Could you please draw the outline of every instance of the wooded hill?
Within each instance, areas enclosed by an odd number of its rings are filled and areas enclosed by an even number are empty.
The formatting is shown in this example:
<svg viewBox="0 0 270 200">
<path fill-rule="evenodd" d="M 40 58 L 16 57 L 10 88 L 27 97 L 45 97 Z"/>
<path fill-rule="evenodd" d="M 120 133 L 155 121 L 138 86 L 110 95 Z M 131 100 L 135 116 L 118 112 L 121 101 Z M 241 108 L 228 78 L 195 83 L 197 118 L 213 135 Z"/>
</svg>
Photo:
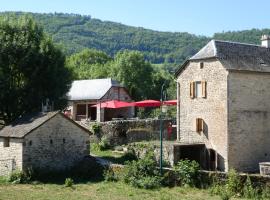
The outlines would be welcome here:
<svg viewBox="0 0 270 200">
<path fill-rule="evenodd" d="M 165 32 L 155 31 L 139 27 L 135 27 L 124 25 L 123 24 L 95 19 L 90 16 L 86 16 L 74 14 L 52 13 L 54 14 L 44 14 L 17 12 L 4 12 L 0 15 L 14 15 L 31 14 L 38 23 L 42 24 L 46 32 L 50 34 L 55 42 L 59 43 L 63 48 L 65 53 L 68 55 L 78 52 L 85 48 L 92 48 L 106 52 L 108 55 L 113 56 L 119 51 L 124 49 L 141 51 L 145 56 L 146 59 L 152 63 L 175 63 L 180 64 L 187 58 L 195 53 L 208 42 L 212 38 L 203 36 L 198 36 L 184 32 Z M 261 30 L 255 29 L 250 30 L 218 33 L 214 34 L 213 38 L 218 39 L 259 44 L 261 35 L 270 33 L 270 29 L 265 29 Z"/>
</svg>

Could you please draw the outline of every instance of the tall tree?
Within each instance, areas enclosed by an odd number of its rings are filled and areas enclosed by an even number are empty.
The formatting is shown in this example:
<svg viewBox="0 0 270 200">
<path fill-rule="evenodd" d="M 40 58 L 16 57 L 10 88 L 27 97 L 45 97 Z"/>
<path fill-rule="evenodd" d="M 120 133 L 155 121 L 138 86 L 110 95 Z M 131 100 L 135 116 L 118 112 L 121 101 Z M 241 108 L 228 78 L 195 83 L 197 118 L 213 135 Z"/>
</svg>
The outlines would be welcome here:
<svg viewBox="0 0 270 200">
<path fill-rule="evenodd" d="M 151 64 L 145 61 L 144 58 L 143 54 L 137 51 L 129 51 L 125 50 L 118 53 L 116 56 L 113 64 L 111 73 L 113 78 L 114 78 L 119 81 L 125 86 L 127 87 L 130 94 L 135 100 L 141 100 L 139 99 L 149 98 L 149 96 L 153 82 L 152 81 L 152 77 L 153 69 L 151 66 Z"/>
<path fill-rule="evenodd" d="M 59 49 L 55 47 L 50 38 L 45 35 L 42 28 L 35 23 L 31 17 L 23 16 L 18 19 L 14 17 L 10 16 L 0 18 L 0 102 L 0 117 L 7 123 L 13 120 L 17 117 L 28 112 L 39 111 L 41 106 L 41 102 L 48 98 L 53 101 L 56 108 L 61 108 L 65 102 L 65 95 L 69 89 L 71 81 L 71 74 L 67 68 L 65 68 L 65 57 Z"/>
<path fill-rule="evenodd" d="M 104 78 L 108 77 L 109 73 L 109 70 L 108 63 L 113 59 L 110 57 L 105 53 L 104 52 L 93 49 L 85 49 L 80 52 L 72 55 L 67 59 L 67 66 L 73 71 L 75 80 L 76 79 L 89 79 L 100 78 Z"/>
</svg>

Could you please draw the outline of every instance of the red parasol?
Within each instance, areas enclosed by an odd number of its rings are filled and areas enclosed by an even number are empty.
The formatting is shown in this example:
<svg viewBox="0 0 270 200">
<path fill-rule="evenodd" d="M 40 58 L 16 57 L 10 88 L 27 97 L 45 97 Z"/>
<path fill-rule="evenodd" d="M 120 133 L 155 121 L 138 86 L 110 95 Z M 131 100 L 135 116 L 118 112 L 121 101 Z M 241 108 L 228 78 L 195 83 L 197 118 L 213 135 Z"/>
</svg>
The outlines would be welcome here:
<svg viewBox="0 0 270 200">
<path fill-rule="evenodd" d="M 100 103 L 99 103 L 93 106 L 93 107 L 97 107 L 100 106 L 102 108 L 113 108 L 113 109 L 125 107 L 130 107 L 134 106 L 134 103 L 131 103 L 122 101 L 114 100 L 110 100 L 112 101 L 108 101 Z"/>
<path fill-rule="evenodd" d="M 165 103 L 163 104 L 168 105 L 177 105 L 177 100 L 168 100 L 163 102 Z"/>
<path fill-rule="evenodd" d="M 161 106 L 161 102 L 160 101 L 152 100 L 142 100 L 144 101 L 135 102 L 135 106 L 138 107 L 159 107 Z"/>
</svg>

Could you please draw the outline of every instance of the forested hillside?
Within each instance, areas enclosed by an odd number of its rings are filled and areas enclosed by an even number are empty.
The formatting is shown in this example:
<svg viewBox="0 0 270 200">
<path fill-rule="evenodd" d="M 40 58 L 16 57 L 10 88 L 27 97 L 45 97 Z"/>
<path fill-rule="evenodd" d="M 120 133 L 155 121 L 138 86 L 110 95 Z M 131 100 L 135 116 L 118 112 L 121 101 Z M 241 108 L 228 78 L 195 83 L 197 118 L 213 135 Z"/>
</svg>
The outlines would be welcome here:
<svg viewBox="0 0 270 200">
<path fill-rule="evenodd" d="M 51 35 L 54 41 L 62 45 L 64 52 L 68 55 L 79 52 L 86 48 L 101 50 L 113 57 L 118 51 L 126 49 L 131 50 L 137 50 L 142 52 L 147 60 L 154 64 L 163 63 L 175 63 L 180 64 L 187 58 L 195 53 L 211 39 L 211 38 L 203 36 L 198 36 L 184 32 L 165 32 L 155 31 L 138 27 L 134 27 L 112 22 L 95 19 L 90 16 L 85 16 L 73 14 L 65 14 L 61 13 L 47 14 L 27 13 L 32 15 L 37 22 L 43 25 L 45 31 Z M 217 39 L 251 43 L 259 44 L 261 35 L 270 33 L 270 29 L 265 29 L 261 30 L 253 29 L 252 30 L 238 31 L 219 33 L 214 34 L 213 38 Z M 0 15 L 21 15 L 26 13 L 20 12 L 5 12 Z"/>
<path fill-rule="evenodd" d="M 124 25 L 123 24 L 95 19 L 89 16 L 85 16 L 70 14 L 59 14 L 32 14 L 35 20 L 44 26 L 45 31 L 52 35 L 54 41 L 63 45 L 65 52 L 69 55 L 80 51 L 85 48 L 92 48 L 103 51 L 113 57 L 118 51 L 123 49 L 136 50 L 143 52 L 147 60 L 151 61 L 153 63 L 161 63 L 165 62 L 174 63 L 180 63 L 189 56 L 193 54 L 203 46 L 209 39 L 209 38 L 202 36 L 198 36 L 187 33 L 182 33 L 162 32 L 141 28 Z M 12 14 L 9 11 L 1 14 L 3 15 Z M 21 15 L 26 13 L 17 12 L 16 15 Z"/>
</svg>

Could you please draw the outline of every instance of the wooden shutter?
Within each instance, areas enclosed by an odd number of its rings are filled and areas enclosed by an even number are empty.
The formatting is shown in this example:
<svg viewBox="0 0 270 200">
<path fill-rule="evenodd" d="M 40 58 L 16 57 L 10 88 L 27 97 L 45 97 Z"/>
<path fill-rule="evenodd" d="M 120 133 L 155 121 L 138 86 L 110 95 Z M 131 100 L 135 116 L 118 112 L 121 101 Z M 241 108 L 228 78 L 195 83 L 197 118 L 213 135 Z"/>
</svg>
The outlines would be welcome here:
<svg viewBox="0 0 270 200">
<path fill-rule="evenodd" d="M 202 132 L 204 128 L 203 125 L 203 119 L 199 118 L 196 118 L 196 132 L 200 133 L 201 132 Z"/>
<path fill-rule="evenodd" d="M 195 82 L 190 82 L 190 98 L 192 98 L 192 100 L 195 96 Z"/>
<path fill-rule="evenodd" d="M 205 98 L 206 98 L 206 81 L 202 81 L 201 83 L 202 87 L 202 97 Z"/>
<path fill-rule="evenodd" d="M 199 132 L 199 118 L 196 118 L 196 132 Z"/>
</svg>

